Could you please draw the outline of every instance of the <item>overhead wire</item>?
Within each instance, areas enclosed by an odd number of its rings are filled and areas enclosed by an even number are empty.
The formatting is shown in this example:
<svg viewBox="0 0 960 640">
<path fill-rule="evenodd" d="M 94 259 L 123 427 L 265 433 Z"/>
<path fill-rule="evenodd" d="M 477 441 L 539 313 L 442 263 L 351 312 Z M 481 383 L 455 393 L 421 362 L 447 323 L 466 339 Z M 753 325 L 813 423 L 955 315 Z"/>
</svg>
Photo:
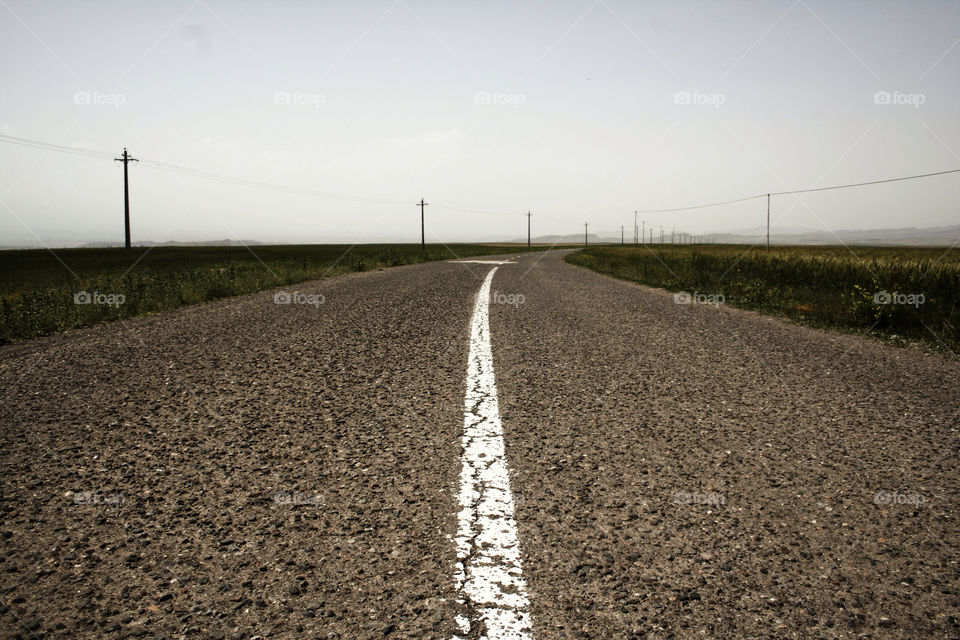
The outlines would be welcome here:
<svg viewBox="0 0 960 640">
<path fill-rule="evenodd" d="M 713 207 L 742 202 L 775 195 L 790 195 L 873 185 L 894 182 L 958 173 L 960 169 L 942 171 L 862 182 L 794 190 L 764 193 L 731 200 L 673 208 L 635 210 L 639 213 L 664 213 L 690 210 Z"/>
<path fill-rule="evenodd" d="M 336 193 L 298 186 L 286 185 L 245 178 L 147 159 L 140 159 L 140 165 L 189 177 L 212 180 L 235 185 L 338 200 L 380 204 L 400 205 L 413 204 L 392 199 Z M 636 213 L 670 213 L 716 207 L 743 202 L 776 195 L 792 195 L 873 185 L 960 173 L 960 168 L 942 171 L 846 184 L 764 193 L 728 200 L 686 206 L 655 209 L 637 209 Z M 0 142 L 99 159 L 115 159 L 114 154 L 104 151 L 74 147 L 8 135 L 0 133 Z M 485 215 L 512 216 L 525 216 L 528 212 L 517 212 L 495 211 L 466 208 L 443 203 L 432 203 L 438 207 L 458 212 Z M 555 219 L 539 215 L 540 219 Z"/>
</svg>

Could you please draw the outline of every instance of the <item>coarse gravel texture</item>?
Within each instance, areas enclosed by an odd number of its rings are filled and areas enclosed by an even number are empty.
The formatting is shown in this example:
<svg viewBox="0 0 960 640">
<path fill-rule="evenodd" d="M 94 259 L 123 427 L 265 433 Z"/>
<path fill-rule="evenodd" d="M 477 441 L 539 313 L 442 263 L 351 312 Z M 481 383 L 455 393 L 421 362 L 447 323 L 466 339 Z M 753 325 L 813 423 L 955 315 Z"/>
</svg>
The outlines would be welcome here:
<svg viewBox="0 0 960 640">
<path fill-rule="evenodd" d="M 491 265 L 429 263 L 304 283 L 286 289 L 324 295 L 323 305 L 276 305 L 269 291 L 0 347 L 0 638 L 411 638 L 449 638 L 456 633 L 455 541 L 469 325 L 475 294 Z M 674 304 L 672 294 L 612 279 L 565 263 L 558 251 L 517 257 L 499 268 L 491 287 L 496 295 L 489 305 L 494 367 L 535 638 L 960 638 L 959 492 L 960 365 L 954 360 L 851 335 L 820 331 L 724 306 Z"/>
<path fill-rule="evenodd" d="M 955 361 L 858 337 L 814 330 L 750 312 L 720 306 L 675 304 L 672 294 L 616 280 L 565 263 L 555 254 L 500 270 L 495 289 L 524 296 L 522 305 L 491 304 L 491 327 L 504 431 L 537 638 L 960 638 L 958 430 L 960 414 L 960 367 Z"/>
<path fill-rule="evenodd" d="M 319 306 L 273 304 L 273 290 L 0 348 L 0 411 L 2 483 L 0 563 L 3 614 L 0 623 L 4 638 L 394 638 L 447 638 L 456 630 L 453 587 L 455 508 L 469 318 L 484 269 L 446 263 L 411 266 L 296 285 L 285 289 L 325 296 Z"/>
</svg>

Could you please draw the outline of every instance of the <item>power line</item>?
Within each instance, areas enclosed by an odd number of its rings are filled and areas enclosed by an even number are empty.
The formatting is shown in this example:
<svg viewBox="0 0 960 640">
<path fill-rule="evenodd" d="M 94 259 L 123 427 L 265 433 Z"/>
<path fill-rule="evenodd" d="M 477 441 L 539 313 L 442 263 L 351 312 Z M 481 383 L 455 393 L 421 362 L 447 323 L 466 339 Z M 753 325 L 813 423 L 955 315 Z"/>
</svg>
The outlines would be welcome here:
<svg viewBox="0 0 960 640">
<path fill-rule="evenodd" d="M 112 153 L 66 146 L 50 143 L 46 143 L 23 138 L 0 134 L 0 142 L 17 145 L 67 153 L 102 159 L 108 159 L 113 157 Z"/>
<path fill-rule="evenodd" d="M 760 198 L 765 198 L 771 195 L 787 195 L 839 189 L 864 186 L 908 180 L 956 173 L 960 172 L 960 168 L 944 171 L 921 174 L 863 182 L 787 191 L 764 193 L 737 199 L 691 206 L 662 209 L 637 210 L 642 213 L 662 213 L 691 210 L 718 206 L 747 201 Z"/>
<path fill-rule="evenodd" d="M 272 183 L 191 168 L 179 165 L 150 160 L 141 160 L 141 165 L 160 170 L 195 178 L 206 179 L 235 185 L 338 200 L 378 204 L 405 205 L 402 201 L 380 198 L 328 192 L 310 188 Z M 635 216 L 640 213 L 667 213 L 715 207 L 769 197 L 773 195 L 790 195 L 858 187 L 959 173 L 960 169 L 942 171 L 862 182 L 760 194 L 729 200 L 681 207 L 635 210 Z M 0 142 L 28 147 L 98 159 L 112 159 L 114 154 L 103 151 L 74 147 L 13 136 L 0 133 Z M 470 209 L 439 203 L 433 205 L 449 210 L 472 214 L 506 216 L 528 215 L 522 212 L 510 212 Z M 541 216 L 545 219 L 568 223 L 569 221 Z"/>
<path fill-rule="evenodd" d="M 893 178 L 841 185 L 780 192 L 773 192 L 769 195 L 782 195 L 812 192 L 863 186 L 901 181 L 920 178 L 936 176 L 960 172 L 960 169 L 953 169 L 944 171 Z"/>
<path fill-rule="evenodd" d="M 204 171 L 156 161 L 144 160 L 142 164 L 151 168 L 192 177 L 213 180 L 219 182 L 254 188 L 271 190 L 300 195 L 305 195 L 330 199 L 379 204 L 406 205 L 402 201 L 380 198 L 334 193 L 303 187 L 271 183 L 245 178 L 241 178 L 213 172 Z"/>
<path fill-rule="evenodd" d="M 332 199 L 381 204 L 405 205 L 401 201 L 370 197 L 334 193 L 303 187 L 283 185 L 201 170 L 168 163 L 144 159 L 140 161 L 140 165 L 191 177 L 206 179 L 248 187 L 266 189 L 301 195 L 307 195 Z M 112 153 L 95 150 L 72 147 L 0 134 L 0 142 L 58 152 L 69 153 L 99 159 L 113 159 Z"/>
<path fill-rule="evenodd" d="M 333 193 L 304 187 L 285 185 L 232 176 L 220 173 L 196 169 L 179 165 L 151 160 L 142 160 L 141 165 L 177 174 L 255 188 L 271 189 L 288 193 L 379 204 L 405 205 L 405 202 L 389 199 Z M 73 154 L 100 159 L 108 159 L 113 157 L 113 153 L 61 145 L 0 134 L 0 142 L 53 151 Z M 435 203 L 442 208 L 467 213 L 486 215 L 514 216 L 527 215 L 522 212 L 508 212 L 470 209 L 447 204 Z"/>
<path fill-rule="evenodd" d="M 299 195 L 305 195 L 330 199 L 377 204 L 402 205 L 406 206 L 406 202 L 396 200 L 323 191 L 312 188 L 278 184 L 197 169 L 180 165 L 152 160 L 142 159 L 139 164 L 147 167 L 190 177 L 212 180 L 219 182 L 254 188 L 266 189 Z M 0 141 L 30 147 L 53 151 L 76 154 L 99 159 L 113 158 L 113 154 L 94 150 L 72 147 L 0 134 Z M 509 212 L 471 209 L 435 202 L 435 206 L 454 211 L 473 214 L 505 216 L 519 216 L 527 214 L 519 211 Z"/>
<path fill-rule="evenodd" d="M 458 207 L 451 205 L 440 203 L 434 203 L 435 205 L 444 209 L 466 213 L 485 215 L 510 216 L 527 215 L 523 212 L 509 212 L 497 211 L 481 210 Z"/>
<path fill-rule="evenodd" d="M 706 208 L 747 201 L 761 197 L 765 197 L 766 194 L 763 194 L 731 200 L 698 205 L 663 209 L 636 210 L 640 213 L 661 213 L 681 211 Z"/>
<path fill-rule="evenodd" d="M 399 205 L 406 206 L 406 202 L 396 200 L 323 191 L 312 188 L 278 184 L 197 169 L 180 165 L 152 160 L 142 159 L 140 165 L 180 175 L 248 187 L 272 190 L 298 195 L 305 195 L 329 199 L 377 204 Z M 100 159 L 113 159 L 113 154 L 94 150 L 72 147 L 0 134 L 0 141 L 30 147 L 59 152 L 70 153 Z M 441 208 L 470 214 L 505 216 L 521 216 L 527 214 L 521 211 L 511 212 L 471 209 L 440 203 L 434 204 Z"/>
<path fill-rule="evenodd" d="M 188 167 L 159 161 L 144 159 L 139 163 L 147 167 L 180 175 L 247 187 L 265 189 L 293 194 L 313 196 L 338 200 L 403 206 L 403 202 L 390 199 L 332 193 L 309 188 L 271 183 Z M 97 159 L 111 159 L 112 154 L 90 149 L 83 149 L 1 134 L 0 141 L 32 148 L 74 154 Z M 465 213 L 486 215 L 511 216 L 528 215 L 528 245 L 530 242 L 529 213 L 493 211 L 464 208 L 446 204 L 435 204 L 441 208 Z M 130 247 L 129 196 L 127 166 L 125 161 L 124 168 L 125 233 L 126 246 Z M 424 218 L 424 207 L 426 203 L 422 200 L 418 204 L 421 208 L 421 244 L 425 249 Z M 125 149 L 123 158 L 127 158 Z"/>
</svg>

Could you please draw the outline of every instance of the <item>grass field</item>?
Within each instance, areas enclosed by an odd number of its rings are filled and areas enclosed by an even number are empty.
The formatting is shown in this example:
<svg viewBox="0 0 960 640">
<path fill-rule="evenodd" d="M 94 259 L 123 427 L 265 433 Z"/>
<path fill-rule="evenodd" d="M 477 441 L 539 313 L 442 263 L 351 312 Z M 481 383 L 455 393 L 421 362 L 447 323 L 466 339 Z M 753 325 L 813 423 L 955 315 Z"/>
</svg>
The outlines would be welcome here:
<svg viewBox="0 0 960 640">
<path fill-rule="evenodd" d="M 428 245 L 425 256 L 418 244 L 400 245 L 289 245 L 242 247 L 182 247 L 83 249 L 0 251 L 0 344 L 14 339 L 43 335 L 100 322 L 173 309 L 177 307 L 340 274 L 427 261 L 529 250 L 521 245 Z M 90 295 L 90 302 L 83 304 L 84 292 Z"/>
<path fill-rule="evenodd" d="M 740 245 L 662 246 L 654 245 L 637 247 L 605 246 L 591 247 L 566 257 L 569 262 L 620 278 L 688 294 L 690 303 L 721 301 L 726 304 L 785 316 L 807 324 L 867 332 L 896 340 L 921 341 L 955 353 L 960 352 L 960 251 L 949 251 L 945 248 L 827 247 L 797 247 L 751 248 Z"/>
</svg>

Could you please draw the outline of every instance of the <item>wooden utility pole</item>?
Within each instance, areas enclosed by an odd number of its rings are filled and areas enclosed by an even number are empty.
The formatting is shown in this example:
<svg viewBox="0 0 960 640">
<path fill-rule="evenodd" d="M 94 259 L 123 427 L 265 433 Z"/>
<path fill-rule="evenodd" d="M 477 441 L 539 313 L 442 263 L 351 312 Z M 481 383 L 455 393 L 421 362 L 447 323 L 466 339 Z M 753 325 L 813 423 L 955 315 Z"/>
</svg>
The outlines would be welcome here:
<svg viewBox="0 0 960 640">
<path fill-rule="evenodd" d="M 585 247 L 589 246 L 588 245 L 588 223 L 585 222 L 584 227 L 585 225 Z"/>
<path fill-rule="evenodd" d="M 528 222 L 528 241 L 527 245 L 529 249 L 531 246 L 531 215 L 532 215 L 530 211 L 529 210 L 527 214 Z"/>
<path fill-rule="evenodd" d="M 621 244 L 623 247 L 624 243 L 624 227 L 625 226 L 621 225 Z"/>
<path fill-rule="evenodd" d="M 425 255 L 425 234 L 424 211 L 424 207 L 429 203 L 425 203 L 423 197 L 418 204 L 421 209 L 421 243 L 422 251 Z"/>
<path fill-rule="evenodd" d="M 130 250 L 131 246 L 130 215 L 129 194 L 128 171 L 128 162 L 137 162 L 138 160 L 129 156 L 126 148 L 124 148 L 122 158 L 115 158 L 115 161 L 122 161 L 124 172 L 124 204 L 125 208 L 124 212 L 125 234 L 125 248 Z"/>
<path fill-rule="evenodd" d="M 770 249 L 770 195 L 768 192 L 767 196 L 767 200 L 766 235 L 766 246 L 768 252 Z"/>
</svg>

